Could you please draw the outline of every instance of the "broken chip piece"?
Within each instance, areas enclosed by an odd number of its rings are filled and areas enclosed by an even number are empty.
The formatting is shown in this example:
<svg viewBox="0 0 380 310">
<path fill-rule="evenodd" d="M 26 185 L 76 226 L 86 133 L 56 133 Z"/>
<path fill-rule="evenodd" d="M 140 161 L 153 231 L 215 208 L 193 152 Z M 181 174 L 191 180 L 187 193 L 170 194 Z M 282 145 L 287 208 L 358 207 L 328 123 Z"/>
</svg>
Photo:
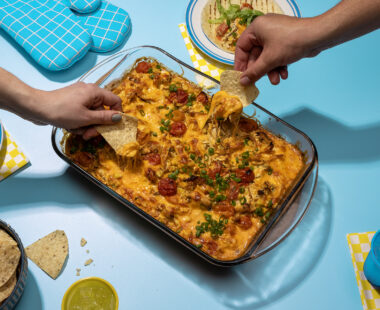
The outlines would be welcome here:
<svg viewBox="0 0 380 310">
<path fill-rule="evenodd" d="M 87 240 L 86 240 L 83 238 L 82 237 L 80 243 L 81 247 L 83 247 L 87 244 Z"/>
</svg>

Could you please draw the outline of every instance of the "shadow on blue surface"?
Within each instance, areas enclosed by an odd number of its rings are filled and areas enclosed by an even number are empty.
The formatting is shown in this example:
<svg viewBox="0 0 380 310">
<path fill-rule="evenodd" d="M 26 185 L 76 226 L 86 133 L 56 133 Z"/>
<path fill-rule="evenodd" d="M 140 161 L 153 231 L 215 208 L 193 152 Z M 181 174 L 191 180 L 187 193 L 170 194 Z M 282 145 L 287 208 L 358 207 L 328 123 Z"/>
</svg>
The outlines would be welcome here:
<svg viewBox="0 0 380 310">
<path fill-rule="evenodd" d="M 33 274 L 29 270 L 26 284 L 23 295 L 16 308 L 20 308 L 34 310 L 42 310 L 43 308 L 42 300 L 40 290 L 38 286 L 37 282 Z"/>
<path fill-rule="evenodd" d="M 307 108 L 304 108 L 279 117 L 299 129 L 305 132 L 313 141 L 317 148 L 320 162 L 331 162 L 335 163 L 356 162 L 363 162 L 380 160 L 380 143 L 374 142 L 379 140 L 380 134 L 380 122 L 360 127 L 350 127 L 336 121 L 312 110 Z"/>
<path fill-rule="evenodd" d="M 36 63 L 29 54 L 12 39 L 4 30 L 0 29 L 0 36 L 4 39 L 16 50 L 27 60 L 29 64 L 35 68 L 44 76 L 51 81 L 63 83 L 74 80 L 76 80 L 93 67 L 97 63 L 98 55 L 103 55 L 108 56 L 118 52 L 124 48 L 132 33 L 132 27 L 129 34 L 121 45 L 117 48 L 109 52 L 103 53 L 99 53 L 89 52 L 81 59 L 71 67 L 65 70 L 56 72 L 47 70 Z M 10 69 L 10 66 L 5 66 L 4 69 Z"/>
<path fill-rule="evenodd" d="M 330 191 L 327 185 L 323 180 L 319 179 L 314 199 L 306 216 L 295 230 L 285 241 L 272 251 L 255 260 L 234 268 L 224 269 L 210 265 L 197 256 L 174 241 L 110 197 L 76 173 L 73 169 L 69 168 L 63 175 L 57 177 L 32 179 L 24 178 L 12 178 L 3 183 L 0 189 L 0 196 L 5 198 L 0 201 L 0 212 L 7 211 L 17 208 L 31 208 L 37 203 L 42 206 L 44 202 L 54 202 L 66 208 L 74 208 L 78 205 L 87 204 L 107 220 L 113 226 L 135 244 L 154 254 L 159 259 L 203 289 L 217 301 L 230 308 L 247 309 L 257 308 L 272 303 L 291 292 L 305 280 L 312 272 L 322 256 L 327 244 L 332 221 L 332 201 Z M 23 195 L 5 195 L 18 188 L 23 188 Z M 32 297 L 26 297 L 28 301 L 38 304 Z M 30 286 L 36 288 L 36 283 L 32 278 Z"/>
</svg>

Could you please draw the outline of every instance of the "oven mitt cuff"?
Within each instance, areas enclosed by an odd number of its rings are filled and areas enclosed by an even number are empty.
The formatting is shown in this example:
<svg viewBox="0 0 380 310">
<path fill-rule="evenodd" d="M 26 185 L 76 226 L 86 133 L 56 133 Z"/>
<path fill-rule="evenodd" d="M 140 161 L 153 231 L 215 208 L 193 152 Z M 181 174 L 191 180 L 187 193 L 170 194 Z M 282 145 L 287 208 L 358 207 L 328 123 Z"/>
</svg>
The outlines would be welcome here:
<svg viewBox="0 0 380 310">
<path fill-rule="evenodd" d="M 78 19 L 70 10 L 69 8 L 58 2 L 53 0 L 0 0 L 0 27 L 4 30 L 38 63 L 43 67 L 49 70 L 56 71 L 65 69 L 71 66 L 85 55 L 91 47 L 92 41 L 91 36 Z"/>
<path fill-rule="evenodd" d="M 88 30 L 92 37 L 93 42 L 91 50 L 95 52 L 108 52 L 120 46 L 129 35 L 132 27 L 129 15 L 126 11 L 106 1 L 102 0 L 99 8 L 95 11 L 89 14 L 81 14 L 74 12 L 75 16 L 81 21 L 83 26 Z"/>
<path fill-rule="evenodd" d="M 65 0 L 67 1 L 70 8 L 71 9 L 76 12 L 83 14 L 90 13 L 94 11 L 99 8 L 100 4 L 101 4 L 101 0 Z"/>
</svg>

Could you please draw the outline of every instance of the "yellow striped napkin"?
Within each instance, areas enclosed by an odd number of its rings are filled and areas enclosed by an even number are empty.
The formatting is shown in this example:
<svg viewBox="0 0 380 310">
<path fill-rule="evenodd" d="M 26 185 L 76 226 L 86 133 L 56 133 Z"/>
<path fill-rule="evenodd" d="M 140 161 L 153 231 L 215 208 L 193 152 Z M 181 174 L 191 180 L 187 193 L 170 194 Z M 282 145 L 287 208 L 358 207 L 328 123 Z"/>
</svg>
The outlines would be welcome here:
<svg viewBox="0 0 380 310">
<path fill-rule="evenodd" d="M 370 244 L 375 232 L 369 232 L 365 233 L 352 233 L 347 235 L 347 239 L 350 250 L 356 278 L 364 310 L 380 310 L 380 291 L 372 287 L 365 277 L 363 270 L 365 260 L 370 250 Z"/>
<path fill-rule="evenodd" d="M 8 132 L 4 129 L 4 139 L 2 147 L 0 151 L 0 181 L 6 178 L 29 163 L 29 160 L 10 136 Z"/>
<path fill-rule="evenodd" d="M 192 43 L 187 30 L 185 22 L 178 25 L 191 59 L 195 68 L 200 71 L 220 81 L 220 75 L 223 71 L 227 69 L 231 69 L 231 67 L 217 62 L 205 55 L 195 47 Z M 206 79 L 201 76 L 197 76 L 197 80 L 201 87 L 210 88 L 214 86 L 210 81 Z"/>
</svg>

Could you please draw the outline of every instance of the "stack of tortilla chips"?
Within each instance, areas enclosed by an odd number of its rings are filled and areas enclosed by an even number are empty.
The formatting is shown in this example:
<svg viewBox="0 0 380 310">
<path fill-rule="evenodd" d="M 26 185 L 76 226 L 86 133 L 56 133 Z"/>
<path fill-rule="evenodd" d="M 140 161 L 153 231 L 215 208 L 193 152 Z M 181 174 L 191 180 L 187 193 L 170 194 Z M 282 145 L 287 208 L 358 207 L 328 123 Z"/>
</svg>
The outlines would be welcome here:
<svg viewBox="0 0 380 310">
<path fill-rule="evenodd" d="M 19 264 L 21 253 L 15 240 L 8 235 L 4 230 L 0 230 L 0 305 L 9 297 L 13 290 L 16 284 L 17 280 L 17 268 Z"/>
</svg>

